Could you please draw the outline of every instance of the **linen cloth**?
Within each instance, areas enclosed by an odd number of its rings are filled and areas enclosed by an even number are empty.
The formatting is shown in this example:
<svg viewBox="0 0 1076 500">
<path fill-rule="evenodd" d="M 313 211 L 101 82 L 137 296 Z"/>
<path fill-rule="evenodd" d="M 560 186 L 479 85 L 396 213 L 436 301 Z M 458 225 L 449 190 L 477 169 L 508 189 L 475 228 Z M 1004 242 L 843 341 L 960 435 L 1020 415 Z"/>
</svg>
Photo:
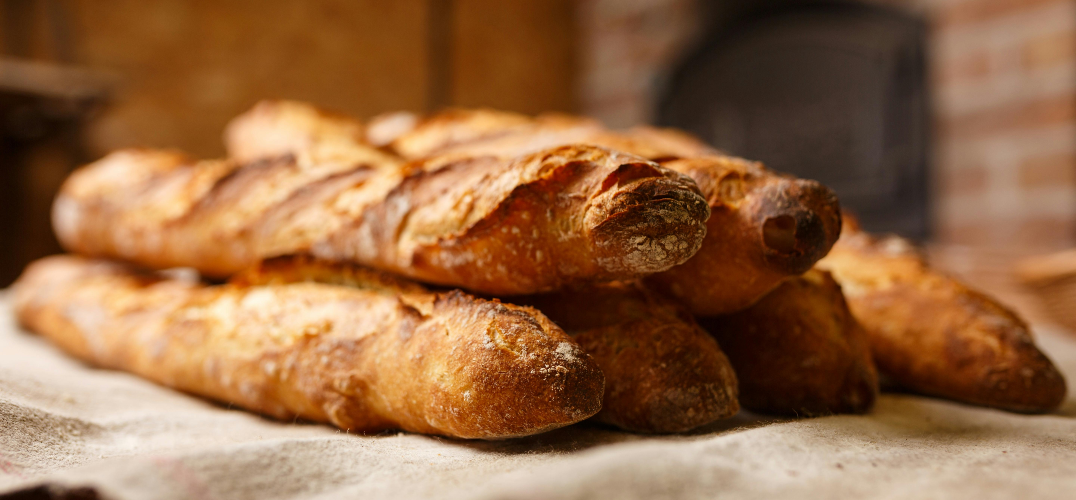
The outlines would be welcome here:
<svg viewBox="0 0 1076 500">
<path fill-rule="evenodd" d="M 642 436 L 585 423 L 534 437 L 495 442 L 463 441 L 396 432 L 372 436 L 349 435 L 325 425 L 273 421 L 164 388 L 125 373 L 93 369 L 69 357 L 40 338 L 16 327 L 8 298 L 0 294 L 0 498 L 212 499 L 375 498 L 526 499 L 571 498 L 796 498 L 925 499 L 1076 498 L 1076 402 L 1071 395 L 1058 413 L 1030 417 L 902 394 L 883 394 L 872 414 L 795 420 L 765 418 L 745 413 L 684 436 Z M 1059 331 L 1039 330 L 1039 342 L 1065 373 L 1070 385 L 1076 385 L 1076 338 Z"/>
</svg>

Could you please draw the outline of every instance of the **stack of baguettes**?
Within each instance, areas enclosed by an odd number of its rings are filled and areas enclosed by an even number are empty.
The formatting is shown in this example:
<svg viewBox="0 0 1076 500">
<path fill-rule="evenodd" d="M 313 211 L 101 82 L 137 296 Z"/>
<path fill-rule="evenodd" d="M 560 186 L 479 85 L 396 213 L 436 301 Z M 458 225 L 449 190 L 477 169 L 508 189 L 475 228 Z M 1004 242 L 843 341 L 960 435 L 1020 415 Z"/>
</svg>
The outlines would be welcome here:
<svg viewBox="0 0 1076 500">
<path fill-rule="evenodd" d="M 1050 412 L 1065 397 L 1065 380 L 1033 343 L 1025 323 L 1007 309 L 929 268 L 905 240 L 862 233 L 846 218 L 843 237 L 837 197 L 821 184 L 771 173 L 757 163 L 725 156 L 681 132 L 648 128 L 612 131 L 588 119 L 563 115 L 526 116 L 488 110 L 451 110 L 424 119 L 405 113 L 387 114 L 365 124 L 296 102 L 263 102 L 228 125 L 225 137 L 229 159 L 198 162 L 172 151 L 130 150 L 116 152 L 71 174 L 54 204 L 54 229 L 72 256 L 50 257 L 31 264 L 14 287 L 19 320 L 68 352 L 95 365 L 132 372 L 165 385 L 283 419 L 300 417 L 362 432 L 397 429 L 467 438 L 502 438 L 542 432 L 589 418 L 636 432 L 681 432 L 732 415 L 743 405 L 753 411 L 802 415 L 868 411 L 878 392 L 878 372 L 894 386 L 919 393 L 1019 412 Z M 182 273 L 153 270 L 193 268 L 214 285 Z"/>
</svg>

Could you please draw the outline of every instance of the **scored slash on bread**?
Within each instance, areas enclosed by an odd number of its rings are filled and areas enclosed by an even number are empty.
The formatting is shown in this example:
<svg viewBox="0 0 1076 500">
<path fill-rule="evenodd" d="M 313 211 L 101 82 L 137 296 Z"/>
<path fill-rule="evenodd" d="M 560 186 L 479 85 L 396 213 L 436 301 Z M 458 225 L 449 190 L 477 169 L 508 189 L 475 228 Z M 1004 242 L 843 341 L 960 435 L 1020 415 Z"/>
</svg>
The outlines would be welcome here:
<svg viewBox="0 0 1076 500">
<path fill-rule="evenodd" d="M 338 164 L 345 168 L 360 165 L 379 166 L 396 169 L 400 169 L 400 160 L 391 155 L 365 145 L 366 128 L 359 122 L 348 117 L 334 114 L 303 103 L 291 101 L 262 101 L 250 110 L 231 121 L 225 130 L 224 139 L 230 158 L 238 162 L 248 162 L 275 156 L 296 155 L 298 162 L 309 165 Z"/>
<path fill-rule="evenodd" d="M 238 272 L 265 257 L 307 252 L 326 259 L 356 262 L 436 284 L 461 287 L 484 293 L 508 295 L 549 291 L 575 283 L 635 278 L 669 268 L 690 258 L 702 243 L 709 208 L 691 179 L 637 156 L 593 146 L 560 146 L 512 158 L 450 155 L 401 165 L 375 151 L 358 155 L 354 164 L 347 161 L 347 150 L 371 150 L 355 142 L 324 155 L 306 151 L 249 161 L 191 161 L 173 153 L 141 150 L 120 151 L 78 170 L 65 183 L 54 205 L 53 216 L 57 235 L 66 248 L 84 255 L 124 259 L 152 268 L 193 267 L 208 276 L 222 277 Z M 252 137 L 243 127 L 274 128 L 251 118 L 229 127 L 230 137 Z M 256 151 L 259 143 L 251 143 L 247 151 Z"/>
<path fill-rule="evenodd" d="M 289 261 L 271 261 L 228 284 L 213 286 L 134 271 L 127 265 L 59 255 L 33 262 L 15 284 L 16 314 L 23 325 L 43 335 L 69 353 L 94 365 L 131 372 L 164 385 L 282 419 L 301 418 L 329 423 L 358 433 L 395 429 L 463 438 L 495 439 L 534 434 L 583 420 L 600 411 L 604 377 L 595 362 L 572 339 L 535 309 L 476 298 L 456 290 L 439 294 L 374 272 L 341 267 L 332 272 L 349 287 L 290 281 L 289 272 L 299 272 Z"/>
</svg>

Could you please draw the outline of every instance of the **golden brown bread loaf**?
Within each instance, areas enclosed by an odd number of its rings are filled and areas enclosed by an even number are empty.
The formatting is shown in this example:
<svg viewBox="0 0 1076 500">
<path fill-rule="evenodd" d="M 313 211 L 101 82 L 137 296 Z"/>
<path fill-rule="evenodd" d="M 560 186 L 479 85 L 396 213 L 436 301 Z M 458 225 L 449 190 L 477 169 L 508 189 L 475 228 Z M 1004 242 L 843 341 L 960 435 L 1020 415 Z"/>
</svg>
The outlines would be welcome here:
<svg viewBox="0 0 1076 500">
<path fill-rule="evenodd" d="M 291 247 L 306 246 L 347 221 L 345 209 L 381 198 L 400 182 L 399 169 L 337 164 L 302 164 L 290 155 L 242 164 L 227 160 L 196 161 L 173 151 L 119 150 L 94 163 L 74 171 L 64 183 L 53 205 L 53 227 L 62 245 L 70 251 L 89 256 L 125 259 L 152 268 L 194 267 L 207 276 L 224 277 L 253 265 L 264 252 L 283 254 Z M 294 227 L 302 216 L 316 217 L 302 227 Z M 360 200 L 339 199 L 349 189 Z M 306 212 L 299 211 L 294 200 L 306 200 Z"/>
<path fill-rule="evenodd" d="M 520 303 L 536 307 L 567 332 L 596 362 L 606 376 L 606 387 L 602 409 L 593 419 L 634 432 L 659 433 L 682 432 L 736 414 L 739 409 L 736 374 L 726 357 L 712 337 L 698 325 L 685 308 L 648 290 L 639 283 L 619 282 L 548 294 L 516 297 Z"/>
<path fill-rule="evenodd" d="M 377 163 L 379 156 L 371 154 L 354 163 L 339 156 L 328 162 L 307 161 L 315 155 L 301 153 L 243 163 L 231 161 L 193 162 L 173 153 L 137 150 L 120 151 L 75 172 L 65 183 L 54 205 L 54 227 L 65 248 L 85 255 L 123 259 L 154 268 L 190 266 L 209 276 L 228 276 L 266 257 L 294 253 L 311 253 L 324 259 L 356 262 L 433 283 L 502 295 L 543 292 L 579 282 L 625 279 L 665 270 L 690 258 L 701 244 L 710 210 L 691 179 L 636 156 L 591 146 L 564 146 L 514 158 L 456 155 L 414 162 L 402 168 Z"/>
<path fill-rule="evenodd" d="M 555 325 L 534 309 L 474 298 L 459 291 L 433 293 L 366 270 L 343 270 L 353 287 L 308 283 L 268 283 L 255 285 L 249 280 L 214 287 L 134 272 L 124 265 L 67 256 L 45 258 L 30 265 L 15 286 L 16 313 L 24 326 L 43 335 L 69 353 L 98 366 L 129 371 L 162 384 L 283 419 L 300 418 L 333 423 L 343 429 L 366 432 L 395 428 L 454 437 L 492 439 L 533 434 L 579 421 L 599 412 L 604 379 L 595 362 Z"/>
<path fill-rule="evenodd" d="M 810 270 L 802 276 L 787 280 L 748 309 L 729 315 L 703 319 L 702 325 L 714 335 L 734 366 L 740 382 L 740 401 L 745 408 L 757 412 L 787 415 L 810 416 L 838 413 L 864 413 L 873 406 L 878 392 L 878 378 L 865 334 L 850 312 L 838 286 L 827 271 Z"/>
<path fill-rule="evenodd" d="M 649 278 L 648 283 L 657 289 L 668 292 L 682 301 L 697 315 L 716 315 L 742 310 L 776 287 L 782 280 L 805 272 L 828 252 L 840 234 L 841 220 L 839 205 L 835 193 L 816 182 L 777 175 L 764 169 L 760 164 L 726 156 L 709 156 L 665 161 L 663 165 L 692 177 L 704 193 L 711 208 L 711 216 L 707 223 L 707 235 L 697 255 L 683 264 Z"/>
<path fill-rule="evenodd" d="M 877 237 L 851 227 L 818 267 L 830 270 L 843 288 L 852 312 L 865 329 L 879 370 L 886 378 L 911 391 L 967 403 L 1019 412 L 1046 412 L 1057 408 L 1066 395 L 1065 381 L 1054 365 L 1036 346 L 1026 323 L 1013 312 L 990 298 L 929 267 L 909 242 L 895 236 Z"/>
<path fill-rule="evenodd" d="M 841 223 L 839 204 L 834 193 L 817 182 L 778 175 L 765 169 L 761 164 L 723 155 L 684 132 L 642 126 L 622 132 L 609 131 L 593 120 L 562 115 L 545 115 L 534 118 L 507 112 L 456 109 L 417 121 L 411 130 L 399 130 L 390 148 L 405 158 L 458 154 L 512 156 L 564 144 L 593 144 L 646 157 L 695 180 L 711 208 L 706 237 L 699 252 L 687 262 L 650 278 L 649 284 L 682 300 L 697 315 L 718 315 L 744 309 L 785 279 L 805 272 L 832 247 L 838 237 Z"/>
<path fill-rule="evenodd" d="M 699 327 L 683 308 L 654 294 L 637 283 L 616 282 L 546 294 L 512 297 L 518 304 L 536 307 L 567 332 L 593 359 L 605 375 L 605 392 L 602 409 L 593 419 L 634 432 L 660 433 L 681 432 L 733 415 L 738 411 L 736 377 L 729 362 L 711 336 Z M 348 286 L 357 286 L 353 274 L 361 270 L 343 264 L 297 258 L 288 260 L 275 259 L 240 277 L 246 283 L 278 284 L 305 281 Z M 358 286 L 370 286 L 367 280 L 359 280 Z"/>
</svg>

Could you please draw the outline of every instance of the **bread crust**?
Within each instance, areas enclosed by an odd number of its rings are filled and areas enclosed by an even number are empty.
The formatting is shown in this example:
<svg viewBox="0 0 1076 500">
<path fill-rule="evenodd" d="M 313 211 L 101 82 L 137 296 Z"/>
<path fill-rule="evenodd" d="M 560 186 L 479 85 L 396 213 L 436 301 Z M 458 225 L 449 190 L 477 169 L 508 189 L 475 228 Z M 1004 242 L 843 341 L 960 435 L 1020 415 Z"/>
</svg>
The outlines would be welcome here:
<svg viewBox="0 0 1076 500">
<path fill-rule="evenodd" d="M 364 144 L 367 130 L 362 123 L 346 116 L 326 111 L 301 102 L 285 100 L 266 100 L 258 103 L 251 109 L 229 122 L 224 133 L 224 143 L 231 159 L 240 163 L 288 155 L 296 155 L 298 164 L 313 165 L 335 164 L 344 168 L 357 165 L 379 166 L 396 169 L 400 168 L 400 161 L 391 155 Z"/>
<path fill-rule="evenodd" d="M 618 282 L 540 295 L 517 297 L 516 301 L 538 308 L 561 327 L 593 357 L 607 377 L 603 408 L 593 419 L 633 432 L 652 433 L 684 432 L 708 423 L 735 415 L 739 409 L 736 374 L 725 355 L 711 336 L 699 327 L 688 311 L 677 303 L 663 298 L 636 282 Z"/>
<path fill-rule="evenodd" d="M 726 314 L 746 308 L 775 288 L 785 279 L 805 272 L 828 252 L 839 236 L 841 228 L 841 214 L 836 194 L 817 182 L 777 175 L 763 168 L 761 164 L 727 156 L 708 156 L 664 161 L 663 165 L 692 177 L 706 196 L 711 210 L 711 217 L 707 222 L 707 236 L 696 255 L 683 264 L 649 278 L 648 283 L 657 289 L 671 294 L 683 302 L 698 316 Z"/>
<path fill-rule="evenodd" d="M 128 371 L 165 385 L 282 419 L 304 418 L 359 432 L 399 429 L 462 438 L 496 439 L 533 434 L 583 420 L 600 410 L 603 376 L 598 366 L 566 334 L 536 310 L 477 298 L 458 291 L 435 293 L 370 271 L 352 272 L 353 288 L 314 283 L 258 283 L 248 277 L 226 285 L 212 286 L 137 272 L 122 264 L 59 255 L 32 263 L 14 286 L 18 320 L 71 354 L 97 366 Z"/>
<path fill-rule="evenodd" d="M 490 109 L 474 109 L 450 108 L 434 115 L 425 117 L 412 122 L 410 129 L 401 129 L 396 131 L 396 137 L 388 142 L 388 148 L 403 158 L 411 159 L 426 158 L 450 151 L 454 147 L 460 145 L 469 145 L 475 141 L 510 135 L 515 132 L 528 129 L 531 125 L 531 118 L 521 114 Z"/>
<path fill-rule="evenodd" d="M 810 270 L 802 276 L 788 279 L 752 306 L 737 313 L 704 319 L 701 324 L 713 334 L 731 361 L 739 377 L 741 404 L 750 411 L 782 415 L 813 416 L 837 413 L 865 413 L 874 405 L 878 391 L 878 378 L 865 333 L 850 312 L 839 287 L 827 271 Z"/>
<path fill-rule="evenodd" d="M 564 146 L 512 159 L 461 155 L 434 158 L 402 166 L 306 161 L 307 153 L 242 163 L 227 161 L 194 162 L 174 153 L 140 150 L 122 150 L 77 171 L 65 183 L 54 205 L 54 227 L 65 248 L 85 255 L 123 259 L 153 268 L 192 267 L 209 276 L 226 277 L 266 257 L 308 252 L 325 259 L 357 262 L 432 283 L 503 295 L 549 291 L 580 282 L 634 278 L 663 270 L 687 260 L 702 245 L 709 208 L 692 180 L 639 157 L 592 146 Z"/>
<path fill-rule="evenodd" d="M 613 282 L 546 294 L 512 297 L 517 304 L 535 307 L 562 328 L 590 355 L 606 377 L 602 410 L 592 419 L 633 432 L 652 433 L 683 432 L 738 412 L 736 376 L 727 359 L 711 336 L 699 327 L 684 308 L 651 292 L 637 282 Z M 370 271 L 344 264 L 301 258 L 275 259 L 260 266 L 257 271 L 236 277 L 243 283 L 280 284 L 306 281 L 338 285 L 368 287 L 387 286 L 409 290 L 417 285 L 381 274 L 369 277 Z"/>
<path fill-rule="evenodd" d="M 1067 395 L 1065 380 L 1047 356 L 1038 349 L 1027 325 L 1017 314 L 986 295 L 971 289 L 954 279 L 930 268 L 911 243 L 896 236 L 877 237 L 852 229 L 845 234 L 819 267 L 830 270 L 843 287 L 853 314 L 866 329 L 875 361 L 884 376 L 907 390 L 971 404 L 1027 413 L 1049 412 L 1057 408 Z"/>
<path fill-rule="evenodd" d="M 724 155 L 688 134 L 670 129 L 638 127 L 623 132 L 610 131 L 591 119 L 561 115 L 546 115 L 530 118 L 516 114 L 482 109 L 474 110 L 454 110 L 419 121 L 412 130 L 400 133 L 390 147 L 404 158 L 457 154 L 511 156 L 564 144 L 592 144 L 645 157 L 695 180 L 711 209 L 706 238 L 698 252 L 685 263 L 648 279 L 650 285 L 683 301 L 697 315 L 718 315 L 740 310 L 755 302 L 786 278 L 803 273 L 828 252 L 840 234 L 841 216 L 838 199 L 832 191 L 817 182 L 778 175 L 765 169 L 762 164 Z"/>
</svg>

